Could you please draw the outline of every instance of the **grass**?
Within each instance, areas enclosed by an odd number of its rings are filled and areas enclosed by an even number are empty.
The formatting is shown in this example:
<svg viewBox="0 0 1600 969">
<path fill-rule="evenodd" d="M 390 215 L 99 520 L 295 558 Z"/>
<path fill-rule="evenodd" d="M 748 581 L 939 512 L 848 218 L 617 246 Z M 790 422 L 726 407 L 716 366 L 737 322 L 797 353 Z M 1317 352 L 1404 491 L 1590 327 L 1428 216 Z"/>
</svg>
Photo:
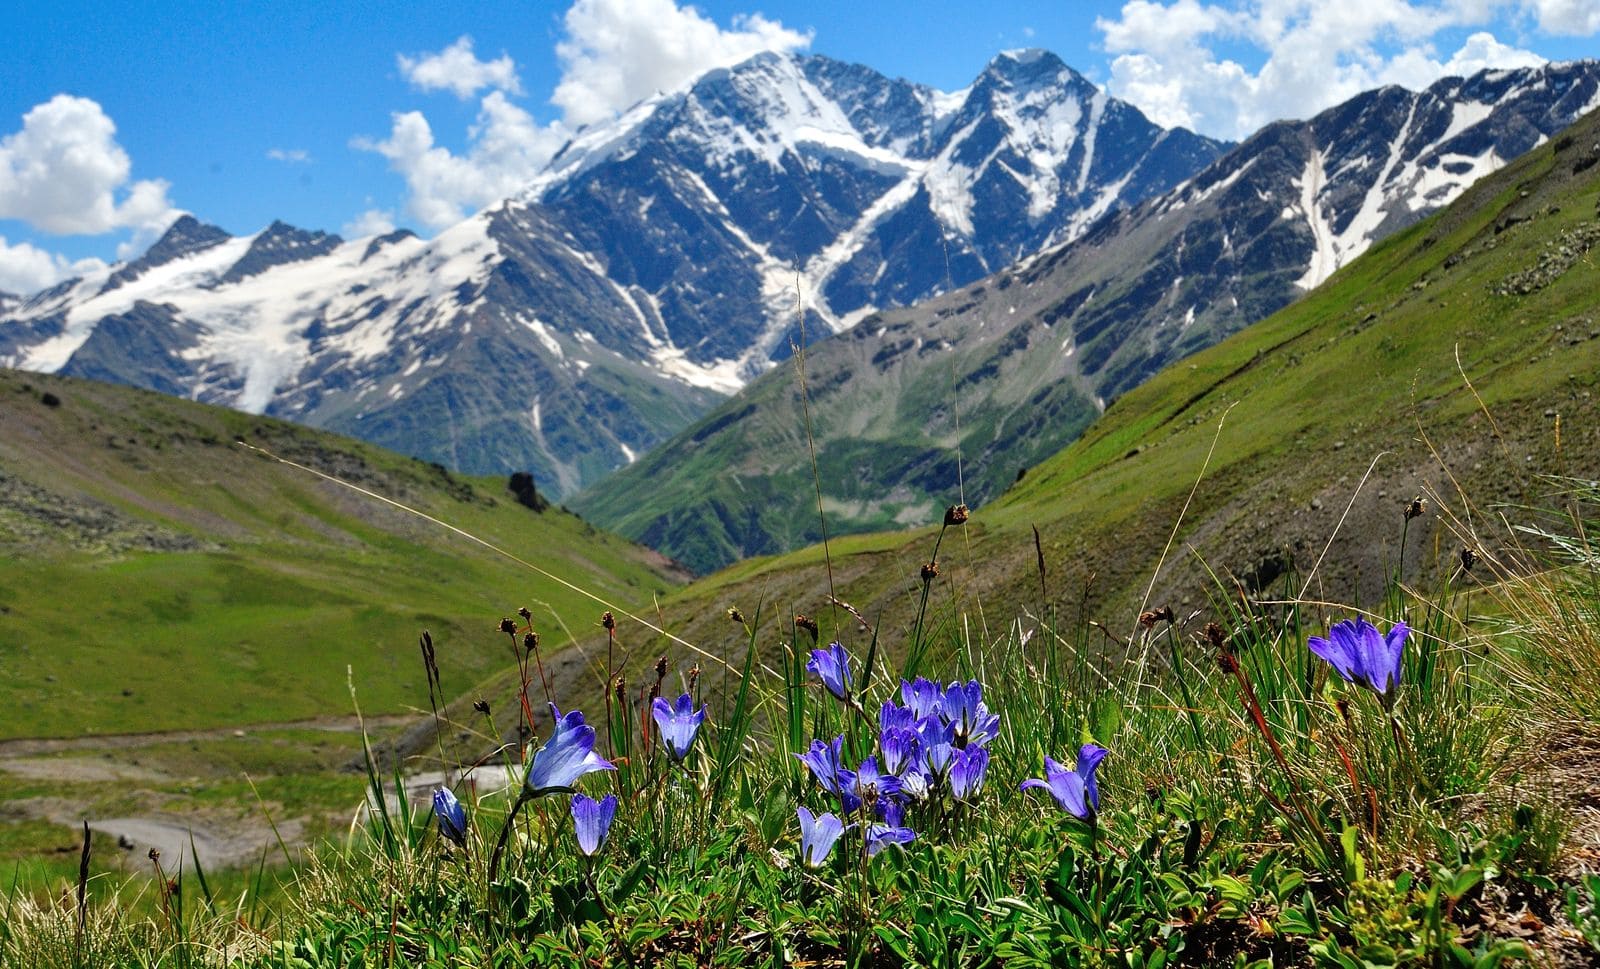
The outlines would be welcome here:
<svg viewBox="0 0 1600 969">
<path fill-rule="evenodd" d="M 1582 538 L 1595 519 L 1594 495 L 1572 491 L 1566 555 L 1538 555 L 1539 572 L 1497 570 L 1521 545 L 1511 536 L 1481 567 L 1494 581 L 1419 589 L 1393 585 L 1370 609 L 1381 629 L 1404 615 L 1411 627 L 1399 684 L 1385 696 L 1344 681 L 1305 647 L 1333 607 L 1296 596 L 1306 577 L 1284 576 L 1281 596 L 1242 598 L 1223 580 L 1198 615 L 1151 617 L 1121 651 L 1108 652 L 1093 626 L 1022 616 L 986 637 L 935 624 L 926 648 L 889 642 L 912 633 L 887 629 L 852 641 L 853 690 L 842 703 L 801 667 L 811 644 L 771 617 L 747 615 L 743 690 L 704 693 L 709 715 L 684 762 L 668 757 L 640 702 L 678 691 L 640 664 L 627 666 L 630 702 L 589 710 L 597 749 L 619 768 L 583 776 L 575 786 L 620 802 L 607 842 L 593 860 L 578 852 L 562 791 L 519 803 L 457 785 L 468 812 L 463 847 L 444 841 L 424 808 L 400 807 L 370 818 L 355 841 L 326 843 L 280 887 L 248 888 L 234 876 L 208 906 L 194 879 L 169 889 L 147 885 L 142 902 L 94 895 L 81 947 L 73 927 L 78 909 L 53 891 L 11 893 L 0 953 L 21 965 L 363 965 L 816 964 L 989 966 L 1130 965 L 1476 966 L 1573 963 L 1600 954 L 1592 888 L 1582 869 L 1587 833 L 1571 825 L 1585 790 L 1550 772 L 1542 741 L 1550 730 L 1579 723 L 1600 696 L 1593 670 L 1551 690 L 1552 662 L 1570 664 L 1575 633 L 1592 637 L 1599 561 Z M 903 812 L 915 839 L 868 857 L 858 828 L 845 834 L 822 865 L 804 863 L 797 807 L 858 819 L 792 755 L 837 734 L 848 766 L 884 753 L 877 707 L 901 699 L 900 678 L 977 679 L 996 722 L 981 791 L 957 800 L 945 780 Z M 1020 782 L 1043 775 L 1047 755 L 1070 765 L 1085 741 L 1110 750 L 1099 772 L 1099 812 L 1081 819 Z M 757 646 L 785 638 L 778 669 L 762 670 Z M 306 730 L 273 737 L 286 750 L 316 742 Z M 505 833 L 510 850 L 491 876 L 490 846 Z M 1570 735 L 1591 756 L 1600 746 L 1592 728 Z M 1562 590 L 1558 600 L 1529 595 L 1528 583 Z M 28 876 L 70 885 L 70 875 L 30 870 Z M 537 718 L 535 746 L 549 742 L 549 723 Z M 380 769 L 366 783 L 392 785 Z"/>
</svg>

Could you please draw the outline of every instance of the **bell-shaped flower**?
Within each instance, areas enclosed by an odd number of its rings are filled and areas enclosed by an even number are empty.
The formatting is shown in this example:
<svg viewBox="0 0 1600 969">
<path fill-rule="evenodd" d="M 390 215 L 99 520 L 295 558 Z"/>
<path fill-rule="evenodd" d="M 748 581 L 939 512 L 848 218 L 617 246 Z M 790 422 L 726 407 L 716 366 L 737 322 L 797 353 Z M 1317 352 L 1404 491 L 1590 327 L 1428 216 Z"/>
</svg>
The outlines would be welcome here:
<svg viewBox="0 0 1600 969">
<path fill-rule="evenodd" d="M 845 831 L 845 826 L 839 818 L 830 812 L 814 817 L 806 807 L 802 806 L 796 810 L 801 828 L 802 858 L 807 867 L 816 868 L 824 864 L 831 853 L 835 844 Z"/>
<path fill-rule="evenodd" d="M 827 690 L 840 700 L 847 700 L 852 681 L 849 665 L 850 657 L 841 644 L 833 641 L 826 649 L 816 649 L 811 652 L 809 660 L 806 665 L 806 670 L 817 675 Z"/>
<path fill-rule="evenodd" d="M 440 835 L 460 846 L 465 846 L 466 826 L 465 810 L 456 797 L 448 788 L 442 787 L 435 790 L 432 797 L 434 814 L 438 823 Z"/>
<path fill-rule="evenodd" d="M 885 772 L 898 776 L 904 776 L 908 770 L 920 767 L 920 740 L 915 730 L 903 727 L 897 727 L 882 731 L 880 738 L 880 746 L 883 757 L 883 764 Z"/>
<path fill-rule="evenodd" d="M 867 757 L 856 771 L 841 769 L 838 775 L 843 794 L 850 795 L 859 803 L 874 806 L 879 798 L 893 795 L 900 792 L 900 780 L 892 775 L 881 773 L 875 757 Z"/>
<path fill-rule="evenodd" d="M 932 783 L 937 779 L 918 767 L 913 767 L 906 770 L 900 777 L 902 796 L 918 801 L 925 800 L 929 795 Z"/>
<path fill-rule="evenodd" d="M 974 679 L 966 683 L 954 682 L 948 686 L 943 696 L 942 705 L 943 716 L 951 725 L 954 743 L 960 748 L 972 744 L 985 745 L 998 735 L 999 716 L 991 712 L 983 701 L 981 684 Z"/>
<path fill-rule="evenodd" d="M 1308 638 L 1308 648 L 1316 655 L 1331 664 L 1344 680 L 1366 687 L 1381 696 L 1386 696 L 1400 679 L 1403 648 L 1410 632 L 1405 622 L 1397 622 L 1384 635 L 1362 616 L 1353 621 L 1347 620 L 1334 624 L 1327 638 L 1313 636 Z"/>
<path fill-rule="evenodd" d="M 906 827 L 881 823 L 873 823 L 866 827 L 867 850 L 869 857 L 874 856 L 886 847 L 908 843 L 916 838 L 916 833 L 911 829 Z"/>
<path fill-rule="evenodd" d="M 952 796 L 959 801 L 967 801 L 973 799 L 981 792 L 990 758 L 989 751 L 982 746 L 970 746 L 954 754 L 952 759 L 949 776 Z"/>
<path fill-rule="evenodd" d="M 819 740 L 814 740 L 809 751 L 793 755 L 808 768 L 824 790 L 836 795 L 840 793 L 840 778 L 843 735 L 835 738 L 830 744 Z"/>
<path fill-rule="evenodd" d="M 1070 769 L 1048 757 L 1045 758 L 1046 779 L 1029 779 L 1022 782 L 1021 789 L 1041 788 L 1049 791 L 1063 810 L 1082 820 L 1092 820 L 1100 806 L 1095 771 L 1108 752 L 1105 748 L 1092 744 L 1086 744 L 1081 747 L 1076 768 Z"/>
<path fill-rule="evenodd" d="M 571 792 L 579 777 L 598 770 L 615 770 L 614 766 L 594 751 L 595 731 L 585 723 L 582 713 L 575 710 L 563 716 L 552 702 L 550 708 L 554 724 L 553 732 L 548 742 L 534 754 L 525 778 L 525 785 L 531 796 Z"/>
<path fill-rule="evenodd" d="M 891 700 L 886 700 L 880 709 L 879 720 L 880 733 L 895 729 L 916 729 L 918 718 L 913 710 L 895 703 Z"/>
<path fill-rule="evenodd" d="M 943 712 L 943 697 L 939 684 L 922 677 L 917 677 L 913 682 L 902 680 L 900 691 L 903 704 L 912 711 L 918 720 L 939 715 Z"/>
<path fill-rule="evenodd" d="M 673 758 L 681 761 L 688 753 L 706 716 L 706 705 L 702 704 L 700 710 L 695 712 L 692 697 L 685 692 L 671 705 L 663 697 L 655 697 L 652 706 L 652 711 L 659 735 L 666 744 Z"/>
<path fill-rule="evenodd" d="M 576 838 L 581 852 L 587 856 L 594 856 L 605 845 L 618 802 L 613 793 L 598 801 L 578 792 L 572 798 L 571 811 L 574 822 Z"/>
</svg>

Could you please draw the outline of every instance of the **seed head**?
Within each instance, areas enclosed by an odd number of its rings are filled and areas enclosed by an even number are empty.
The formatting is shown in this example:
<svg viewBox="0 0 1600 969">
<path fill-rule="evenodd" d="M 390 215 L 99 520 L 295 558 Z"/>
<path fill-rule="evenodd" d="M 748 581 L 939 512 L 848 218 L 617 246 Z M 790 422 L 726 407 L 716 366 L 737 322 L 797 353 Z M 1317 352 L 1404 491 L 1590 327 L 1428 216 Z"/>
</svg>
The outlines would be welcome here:
<svg viewBox="0 0 1600 969">
<path fill-rule="evenodd" d="M 688 684 L 688 692 L 692 693 L 695 691 L 698 679 L 702 672 L 700 667 L 697 663 L 695 666 L 691 667 L 687 674 Z"/>
<path fill-rule="evenodd" d="M 487 716 L 491 715 L 491 707 L 488 700 L 480 698 L 473 702 L 473 709 L 480 714 Z"/>
<path fill-rule="evenodd" d="M 945 511 L 943 523 L 946 527 L 959 525 L 965 523 L 969 517 L 969 509 L 965 504 L 949 505 Z"/>
<path fill-rule="evenodd" d="M 1475 551 L 1470 547 L 1463 547 L 1460 553 L 1460 557 L 1462 568 L 1465 572 L 1470 572 L 1476 563 L 1478 557 Z"/>
<path fill-rule="evenodd" d="M 614 616 L 609 610 L 602 614 L 601 621 L 601 625 L 609 631 L 615 630 L 616 626 L 616 622 Z"/>
<path fill-rule="evenodd" d="M 802 629 L 808 632 L 814 642 L 818 640 L 819 634 L 819 627 L 815 620 L 802 614 L 796 614 L 794 618 L 794 624 L 797 629 Z"/>
<path fill-rule="evenodd" d="M 737 607 L 729 607 L 726 612 L 727 618 L 731 621 L 738 624 L 744 624 L 745 618 Z"/>
<path fill-rule="evenodd" d="M 1207 641 L 1214 649 L 1221 650 L 1225 649 L 1226 634 L 1222 627 L 1214 621 L 1206 623 L 1202 632 Z"/>
<path fill-rule="evenodd" d="M 1426 511 L 1426 501 L 1420 496 L 1416 496 L 1411 501 L 1406 508 L 1404 512 L 1404 518 L 1408 521 L 1422 516 Z"/>
<path fill-rule="evenodd" d="M 938 576 L 939 572 L 938 566 L 935 561 L 929 561 L 921 566 L 920 574 L 923 582 L 928 583 Z"/>
<path fill-rule="evenodd" d="M 523 645 L 524 649 L 530 652 L 538 647 L 540 639 L 537 633 L 530 631 L 523 636 Z"/>
<path fill-rule="evenodd" d="M 658 660 L 654 667 L 658 683 L 664 679 L 667 673 L 668 667 L 668 663 L 667 658 L 663 655 Z"/>
<path fill-rule="evenodd" d="M 517 625 L 511 618 L 503 618 L 499 624 L 499 631 L 509 635 L 514 635 L 517 630 Z"/>
<path fill-rule="evenodd" d="M 519 616 L 525 621 L 531 621 L 531 611 L 525 606 L 519 608 L 517 611 Z"/>
<path fill-rule="evenodd" d="M 1175 621 L 1175 615 L 1170 606 L 1164 606 L 1155 610 L 1148 610 L 1141 613 L 1138 620 L 1140 626 L 1146 629 L 1152 629 L 1157 622 L 1164 621 L 1170 624 Z"/>
<path fill-rule="evenodd" d="M 612 681 L 612 689 L 616 700 L 620 703 L 626 703 L 627 697 L 625 680 L 623 674 L 618 673 Z"/>
</svg>

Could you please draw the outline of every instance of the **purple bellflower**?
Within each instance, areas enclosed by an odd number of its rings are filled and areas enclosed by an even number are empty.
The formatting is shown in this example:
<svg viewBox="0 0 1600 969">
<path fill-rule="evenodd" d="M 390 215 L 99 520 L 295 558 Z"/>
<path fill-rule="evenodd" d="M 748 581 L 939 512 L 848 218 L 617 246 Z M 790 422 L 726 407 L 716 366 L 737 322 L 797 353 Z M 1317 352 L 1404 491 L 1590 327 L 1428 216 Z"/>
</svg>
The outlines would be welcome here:
<svg viewBox="0 0 1600 969">
<path fill-rule="evenodd" d="M 1341 621 L 1331 627 L 1329 637 L 1309 636 L 1308 645 L 1311 652 L 1329 663 L 1346 681 L 1366 687 L 1384 698 L 1400 680 L 1403 647 L 1410 632 L 1405 622 L 1396 622 L 1385 635 L 1363 617 L 1352 620 Z"/>
<path fill-rule="evenodd" d="M 530 796 L 542 796 L 553 793 L 569 793 L 580 776 L 598 770 L 615 770 L 614 766 L 594 751 L 595 731 L 585 723 L 582 712 L 574 710 L 563 716 L 552 702 L 550 708 L 555 727 L 550 739 L 533 757 L 524 781 Z"/>
<path fill-rule="evenodd" d="M 572 798 L 571 811 L 574 821 L 576 838 L 581 852 L 587 856 L 594 856 L 605 844 L 618 802 L 613 793 L 598 801 L 578 792 Z"/>
<path fill-rule="evenodd" d="M 681 761 L 687 755 L 706 716 L 706 705 L 702 704 L 698 713 L 694 710 L 692 697 L 685 692 L 671 705 L 663 697 L 655 697 L 652 706 L 653 715 L 660 736 L 667 745 L 674 759 Z"/>
<path fill-rule="evenodd" d="M 839 780 L 842 791 L 842 797 L 850 812 L 863 803 L 874 807 L 880 797 L 887 797 L 900 793 L 900 780 L 892 775 L 880 772 L 876 758 L 867 757 L 856 772 L 845 769 L 839 770 Z"/>
<path fill-rule="evenodd" d="M 954 754 L 952 759 L 949 777 L 952 796 L 959 801 L 967 801 L 975 797 L 981 792 L 990 758 L 988 750 L 980 746 L 970 746 Z"/>
<path fill-rule="evenodd" d="M 998 735 L 999 716 L 990 712 L 982 698 L 982 686 L 977 680 L 971 680 L 966 683 L 952 682 L 945 691 L 942 703 L 943 715 L 951 726 L 956 746 L 964 747 L 970 744 L 985 745 Z"/>
<path fill-rule="evenodd" d="M 837 737 L 829 744 L 819 740 L 814 740 L 809 751 L 793 755 L 809 768 L 823 789 L 830 793 L 837 795 L 841 792 L 840 777 L 843 735 Z"/>
<path fill-rule="evenodd" d="M 806 666 L 806 670 L 817 675 L 827 690 L 840 700 L 847 700 L 852 680 L 849 667 L 850 657 L 841 644 L 833 641 L 826 649 L 814 649 Z"/>
<path fill-rule="evenodd" d="M 910 828 L 882 823 L 872 823 L 866 829 L 867 849 L 869 857 L 874 856 L 880 851 L 891 845 L 905 844 L 915 839 L 916 833 Z"/>
<path fill-rule="evenodd" d="M 918 676 L 915 681 L 909 682 L 902 680 L 900 691 L 903 703 L 910 709 L 918 720 L 939 716 L 943 710 L 943 698 L 939 684 Z"/>
<path fill-rule="evenodd" d="M 884 769 L 887 773 L 902 777 L 911 769 L 920 766 L 920 740 L 913 728 L 895 727 L 883 731 L 880 736 L 880 745 L 883 756 Z"/>
<path fill-rule="evenodd" d="M 1081 820 L 1089 821 L 1095 817 L 1099 807 L 1098 789 L 1095 774 L 1097 768 L 1108 752 L 1105 748 L 1092 744 L 1085 744 L 1080 749 L 1076 769 L 1070 769 L 1048 757 L 1045 758 L 1046 776 L 1044 780 L 1030 778 L 1022 783 L 1021 789 L 1038 788 L 1048 790 L 1063 809 Z"/>
<path fill-rule="evenodd" d="M 825 863 L 835 844 L 845 831 L 845 826 L 839 818 L 830 812 L 814 817 L 806 807 L 800 806 L 797 811 L 801 829 L 802 858 L 807 867 L 816 868 Z"/>
<path fill-rule="evenodd" d="M 456 797 L 448 788 L 440 787 L 433 794 L 433 810 L 438 823 L 440 835 L 460 846 L 465 847 L 466 821 L 465 810 Z"/>
<path fill-rule="evenodd" d="M 879 720 L 880 732 L 887 732 L 894 729 L 916 729 L 919 718 L 912 709 L 899 705 L 890 700 L 886 700 L 880 709 Z"/>
</svg>

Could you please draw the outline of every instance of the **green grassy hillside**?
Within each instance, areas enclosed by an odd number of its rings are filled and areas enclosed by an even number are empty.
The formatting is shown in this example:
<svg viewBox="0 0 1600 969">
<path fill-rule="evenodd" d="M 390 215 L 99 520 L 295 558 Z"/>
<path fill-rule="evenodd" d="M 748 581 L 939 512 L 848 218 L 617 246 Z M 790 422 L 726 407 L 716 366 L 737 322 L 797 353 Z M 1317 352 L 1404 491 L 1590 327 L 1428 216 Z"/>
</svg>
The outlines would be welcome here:
<svg viewBox="0 0 1600 969">
<path fill-rule="evenodd" d="M 348 668 L 367 713 L 399 712 L 427 702 L 416 637 L 426 627 L 436 639 L 446 689 L 462 691 L 502 665 L 504 645 L 492 632 L 497 619 L 526 604 L 552 647 L 563 639 L 563 626 L 593 625 L 601 606 L 429 523 L 238 446 L 240 439 L 418 508 L 525 558 L 611 601 L 636 605 L 682 581 L 660 556 L 598 532 L 559 507 L 536 512 L 515 500 L 503 479 L 470 479 L 360 443 L 285 423 L 92 382 L 0 370 L 0 673 L 8 684 L 0 738 L 205 728 L 349 714 Z"/>
<path fill-rule="evenodd" d="M 1183 361 L 1116 401 L 1079 441 L 1039 466 L 944 542 L 932 600 L 935 616 L 1009 617 L 1066 605 L 1125 634 L 1150 587 L 1150 605 L 1201 605 L 1208 568 L 1238 575 L 1243 586 L 1268 588 L 1288 568 L 1306 574 L 1333 537 L 1311 592 L 1331 600 L 1371 600 L 1400 556 L 1403 509 L 1413 496 L 1435 493 L 1463 514 L 1458 485 L 1480 512 L 1463 526 L 1482 533 L 1464 536 L 1433 512 L 1406 528 L 1407 578 L 1454 563 L 1461 544 L 1504 539 L 1496 513 L 1502 503 L 1538 503 L 1547 489 L 1539 474 L 1592 475 L 1600 463 L 1600 429 L 1593 396 L 1600 378 L 1600 279 L 1591 245 L 1600 239 L 1600 117 L 1593 116 L 1488 179 L 1440 214 L 1382 243 L 1307 297 L 1222 344 Z M 786 617 L 797 611 L 833 621 L 824 549 L 815 546 L 792 554 L 745 561 L 688 587 L 666 610 L 686 637 L 732 649 L 743 642 L 721 616 L 730 604 L 750 612 L 758 601 Z M 935 532 L 928 529 L 841 538 L 831 544 L 832 587 L 895 641 L 910 627 Z M 1042 591 L 1033 531 L 1038 528 L 1045 569 Z M 1156 566 L 1181 513 L 1181 524 L 1160 572 Z"/>
</svg>

